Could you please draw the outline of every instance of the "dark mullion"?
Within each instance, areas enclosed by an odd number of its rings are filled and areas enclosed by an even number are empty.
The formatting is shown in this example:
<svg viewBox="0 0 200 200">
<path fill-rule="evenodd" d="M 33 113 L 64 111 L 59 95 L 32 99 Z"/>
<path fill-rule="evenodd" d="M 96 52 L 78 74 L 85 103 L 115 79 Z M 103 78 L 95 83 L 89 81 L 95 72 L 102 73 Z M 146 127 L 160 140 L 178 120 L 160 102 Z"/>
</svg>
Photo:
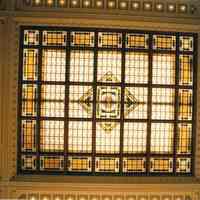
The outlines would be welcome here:
<svg viewBox="0 0 200 200">
<path fill-rule="evenodd" d="M 194 55 L 193 70 L 193 92 L 192 90 L 193 97 L 193 101 L 192 118 L 192 143 L 191 152 L 192 156 L 191 161 L 191 173 L 194 177 L 195 173 L 195 156 L 196 138 L 197 138 L 196 133 L 196 129 L 197 107 L 197 82 L 198 64 L 198 35 L 196 34 L 193 35 L 194 41 L 193 40 L 194 46 Z"/>
<path fill-rule="evenodd" d="M 40 171 L 40 134 L 41 118 L 40 120 L 41 112 L 41 88 L 42 70 L 42 55 L 43 51 L 42 44 L 42 30 L 40 30 L 39 35 L 39 44 L 38 61 L 38 73 L 37 90 L 37 101 L 38 99 L 37 104 L 37 109 L 36 126 L 36 155 L 37 153 L 36 170 L 39 171 Z"/>
<path fill-rule="evenodd" d="M 126 33 L 122 33 L 122 52 L 121 69 L 121 101 L 120 106 L 121 104 L 120 117 L 120 150 L 119 167 L 119 173 L 122 174 L 123 172 L 123 142 L 124 120 L 124 113 L 125 93 L 125 47 L 126 37 Z"/>
<path fill-rule="evenodd" d="M 147 117 L 148 120 L 147 125 L 147 138 L 146 153 L 147 151 L 146 158 L 146 171 L 148 175 L 150 172 L 150 159 L 151 151 L 150 153 L 151 147 L 150 149 L 151 143 L 151 126 L 152 120 L 151 122 L 152 110 L 152 75 L 153 57 L 153 34 L 149 34 L 149 56 L 148 63 L 149 61 L 148 74 L 148 100 Z"/>
<path fill-rule="evenodd" d="M 18 136 L 17 141 L 18 145 L 17 158 L 18 156 L 17 163 L 17 172 L 19 173 L 21 170 L 21 165 L 22 167 L 21 160 L 21 156 L 22 152 L 21 150 L 22 146 L 21 142 L 22 134 L 21 128 L 22 120 L 22 95 L 23 77 L 23 45 L 24 31 L 22 28 L 20 31 L 20 40 L 19 57 L 19 65 L 18 82 L 19 89 L 18 92 L 18 115 L 20 118 L 19 122 L 18 123 Z"/>
<path fill-rule="evenodd" d="M 176 37 L 176 55 L 175 72 L 175 86 L 176 84 L 175 92 L 175 96 L 174 113 L 174 134 L 173 151 L 173 173 L 176 174 L 176 156 L 177 142 L 178 126 L 177 128 L 178 124 L 178 118 L 179 102 L 178 96 L 179 90 L 179 35 L 177 32 Z"/>
<path fill-rule="evenodd" d="M 64 124 L 64 171 L 67 171 L 68 167 L 68 133 L 69 115 L 69 84 L 70 66 L 70 32 L 67 32 L 66 50 L 66 63 L 65 82 L 65 107 Z"/>
<path fill-rule="evenodd" d="M 97 75 L 98 59 L 98 33 L 99 32 L 95 31 L 95 41 L 94 52 L 94 56 L 93 73 L 93 103 L 92 120 L 92 172 L 95 173 L 95 166 L 96 150 L 96 99 L 97 83 Z"/>
</svg>

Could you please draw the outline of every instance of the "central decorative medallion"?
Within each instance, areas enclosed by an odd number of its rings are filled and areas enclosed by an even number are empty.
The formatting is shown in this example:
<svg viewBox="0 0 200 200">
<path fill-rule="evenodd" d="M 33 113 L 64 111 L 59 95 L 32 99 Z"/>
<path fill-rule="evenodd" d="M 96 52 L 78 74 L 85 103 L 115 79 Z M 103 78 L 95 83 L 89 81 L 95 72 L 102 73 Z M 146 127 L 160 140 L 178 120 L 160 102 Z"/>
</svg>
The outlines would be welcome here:
<svg viewBox="0 0 200 200">
<path fill-rule="evenodd" d="M 101 119 L 120 119 L 121 115 L 121 86 L 117 86 L 111 85 L 113 86 L 102 85 L 104 86 L 97 86 L 96 103 L 96 118 Z M 132 93 L 126 88 L 125 87 L 124 94 L 124 117 L 128 116 L 130 112 L 132 112 L 138 104 L 138 102 Z M 93 91 L 92 86 L 79 100 L 80 103 L 83 108 L 88 114 L 92 114 L 92 97 Z M 99 123 L 102 129 L 107 133 L 109 133 L 116 127 L 117 123 L 112 121 L 113 122 L 111 122 L 104 121 Z M 110 72 L 108 72 L 99 80 L 102 82 L 119 82 L 115 76 Z"/>
</svg>

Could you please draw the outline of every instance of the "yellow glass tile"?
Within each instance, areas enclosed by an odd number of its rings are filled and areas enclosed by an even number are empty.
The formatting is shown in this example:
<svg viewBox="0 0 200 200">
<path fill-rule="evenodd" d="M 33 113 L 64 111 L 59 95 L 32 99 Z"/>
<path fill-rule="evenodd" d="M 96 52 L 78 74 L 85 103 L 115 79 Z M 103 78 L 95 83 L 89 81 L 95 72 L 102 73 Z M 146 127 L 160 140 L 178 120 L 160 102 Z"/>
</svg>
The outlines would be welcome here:
<svg viewBox="0 0 200 200">
<path fill-rule="evenodd" d="M 148 42 L 147 44 L 148 39 L 148 35 L 144 34 L 127 34 L 127 42 L 126 47 L 129 48 L 146 48 L 144 49 L 148 48 Z"/>
<path fill-rule="evenodd" d="M 38 57 L 38 50 L 34 49 L 24 49 L 24 58 L 23 75 L 23 80 L 36 80 L 37 78 L 37 74 L 36 76 L 37 71 Z"/>
<path fill-rule="evenodd" d="M 192 83 L 192 59 L 193 59 L 191 55 L 180 55 L 180 84 L 185 85 L 191 85 Z"/>
<path fill-rule="evenodd" d="M 66 36 L 68 34 L 64 31 L 43 31 L 43 45 L 58 45 L 65 46 L 66 44 Z"/>
<path fill-rule="evenodd" d="M 40 159 L 40 169 L 43 170 L 63 170 L 63 157 L 59 156 L 42 156 Z"/>
<path fill-rule="evenodd" d="M 118 48 L 122 47 L 122 42 L 121 44 L 122 39 L 122 35 L 120 33 L 116 33 L 102 32 L 103 33 L 99 33 L 99 42 L 98 46 L 101 47 L 118 47 Z"/>
<path fill-rule="evenodd" d="M 146 168 L 145 170 L 145 159 L 143 158 L 124 158 L 124 166 L 123 171 L 126 172 L 145 172 Z"/>
<path fill-rule="evenodd" d="M 172 172 L 173 170 L 172 165 L 173 159 L 171 158 L 161 159 L 163 158 L 151 158 L 150 160 L 151 164 L 151 168 L 150 171 L 153 172 Z"/>
<path fill-rule="evenodd" d="M 117 172 L 119 171 L 118 166 L 119 158 L 96 158 L 96 172 Z"/>
<path fill-rule="evenodd" d="M 91 171 L 91 158 L 89 157 L 69 157 L 69 171 Z"/>
<path fill-rule="evenodd" d="M 175 36 L 161 35 L 154 35 L 153 38 L 154 42 L 153 47 L 155 49 L 160 49 L 175 50 L 176 46 L 176 38 Z"/>
<path fill-rule="evenodd" d="M 84 46 L 93 47 L 94 45 L 94 32 L 72 32 L 71 35 L 72 36 L 72 40 L 71 45 L 74 46 Z"/>
</svg>

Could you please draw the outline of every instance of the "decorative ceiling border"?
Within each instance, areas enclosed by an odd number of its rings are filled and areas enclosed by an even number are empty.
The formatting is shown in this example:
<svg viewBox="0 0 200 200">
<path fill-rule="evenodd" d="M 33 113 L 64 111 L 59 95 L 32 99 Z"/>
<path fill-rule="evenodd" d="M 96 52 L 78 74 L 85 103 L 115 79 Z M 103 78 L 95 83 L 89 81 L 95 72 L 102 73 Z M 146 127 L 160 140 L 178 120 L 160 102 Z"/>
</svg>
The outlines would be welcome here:
<svg viewBox="0 0 200 200">
<path fill-rule="evenodd" d="M 60 9 L 79 9 L 79 11 L 84 11 L 84 10 L 88 11 L 92 10 L 109 11 L 121 11 L 119 12 L 125 11 L 128 13 L 138 14 L 140 13 L 153 14 L 151 13 L 163 15 L 163 13 L 167 14 L 176 15 L 188 15 L 193 16 L 198 15 L 199 12 L 197 2 L 193 1 L 176 1 L 168 0 L 170 1 L 162 0 L 21 0 L 21 8 L 26 10 L 27 9 L 39 10 L 41 9 L 49 11 Z"/>
</svg>

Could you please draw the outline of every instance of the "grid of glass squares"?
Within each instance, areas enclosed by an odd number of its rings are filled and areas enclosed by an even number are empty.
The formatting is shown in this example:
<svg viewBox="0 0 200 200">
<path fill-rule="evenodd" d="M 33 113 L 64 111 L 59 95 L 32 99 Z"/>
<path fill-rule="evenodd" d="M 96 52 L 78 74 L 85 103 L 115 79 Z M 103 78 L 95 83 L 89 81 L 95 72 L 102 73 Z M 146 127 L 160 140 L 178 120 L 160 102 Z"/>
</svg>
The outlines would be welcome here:
<svg viewBox="0 0 200 200">
<path fill-rule="evenodd" d="M 97 175 L 101 174 L 134 175 L 142 174 L 149 175 L 167 174 L 192 175 L 193 171 L 193 148 L 195 115 L 194 111 L 195 101 L 195 46 L 195 34 L 146 32 L 126 30 L 84 29 L 73 28 L 37 27 L 23 28 L 21 38 L 22 48 L 20 56 L 19 114 L 19 151 L 18 168 L 20 173 L 33 172 L 47 173 L 77 174 Z"/>
</svg>

